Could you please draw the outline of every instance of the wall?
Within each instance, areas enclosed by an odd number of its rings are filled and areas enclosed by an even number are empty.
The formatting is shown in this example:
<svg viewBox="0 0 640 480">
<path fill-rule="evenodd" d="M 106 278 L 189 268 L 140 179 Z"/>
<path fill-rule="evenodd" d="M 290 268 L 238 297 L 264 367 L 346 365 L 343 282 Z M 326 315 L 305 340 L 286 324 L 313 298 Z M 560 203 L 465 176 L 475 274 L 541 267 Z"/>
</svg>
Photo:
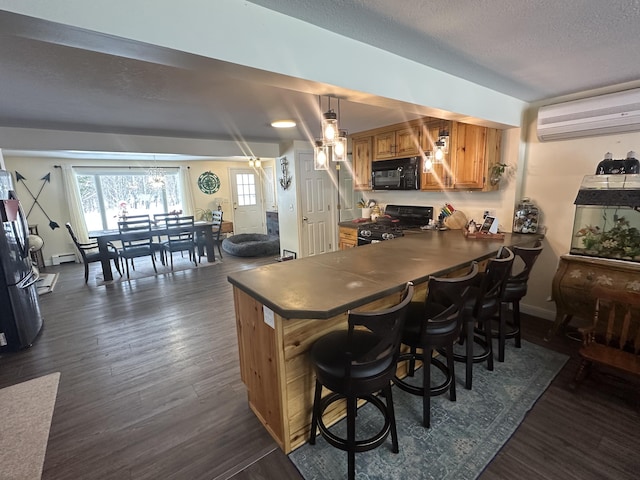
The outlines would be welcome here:
<svg viewBox="0 0 640 480">
<path fill-rule="evenodd" d="M 75 159 L 11 156 L 4 152 L 6 169 L 14 175 L 17 170 L 26 180 L 17 184 L 16 190 L 27 212 L 33 203 L 33 199 L 26 189 L 28 187 L 35 196 L 43 183 L 42 178 L 49 173 L 51 181 L 43 186 L 38 201 L 43 206 L 46 214 L 36 205 L 29 216 L 29 223 L 38 225 L 39 233 L 44 241 L 43 254 L 46 264 L 51 264 L 51 256 L 55 254 L 73 252 L 74 247 L 64 226 L 69 220 L 68 208 L 62 184 L 61 169 L 53 167 L 57 165 L 68 164 L 82 166 L 90 165 L 135 166 L 151 166 L 150 162 L 140 161 L 127 162 L 121 160 L 117 161 L 101 160 L 100 161 Z M 217 207 L 214 199 L 221 198 L 227 200 L 222 205 L 225 220 L 233 221 L 232 196 L 229 169 L 238 166 L 239 162 L 215 160 L 200 160 L 196 161 L 172 162 L 161 162 L 160 166 L 175 167 L 186 165 L 190 168 L 191 183 L 195 208 L 213 209 Z M 198 175 L 206 171 L 211 171 L 219 176 L 222 186 L 217 193 L 210 195 L 202 193 L 197 186 Z M 52 220 L 59 224 L 60 228 L 50 229 L 47 215 Z M 264 166 L 273 165 L 273 159 L 263 159 Z"/>
<path fill-rule="evenodd" d="M 611 152 L 614 158 L 625 158 L 628 151 L 633 150 L 640 153 L 640 133 L 630 133 L 539 143 L 536 132 L 537 108 L 533 107 L 527 112 L 524 128 L 527 149 L 522 188 L 523 195 L 531 198 L 538 206 L 542 215 L 542 223 L 547 227 L 543 253 L 534 268 L 523 310 L 551 320 L 555 315 L 555 304 L 547 300 L 551 293 L 551 285 L 560 256 L 569 252 L 575 211 L 574 201 L 584 175 L 594 175 L 598 163 L 603 159 L 606 152 Z"/>
<path fill-rule="evenodd" d="M 280 185 L 278 179 L 276 182 L 278 193 L 277 197 L 278 201 L 278 207 L 280 239 L 280 248 L 295 252 L 300 258 L 299 221 L 299 205 L 297 195 L 298 184 L 297 159 L 297 151 L 309 149 L 307 142 L 296 141 L 281 146 L 281 157 L 286 157 L 288 161 L 288 171 L 291 178 L 291 184 L 286 191 Z M 282 175 L 279 163 L 275 166 L 277 173 L 276 177 L 279 179 Z"/>
</svg>

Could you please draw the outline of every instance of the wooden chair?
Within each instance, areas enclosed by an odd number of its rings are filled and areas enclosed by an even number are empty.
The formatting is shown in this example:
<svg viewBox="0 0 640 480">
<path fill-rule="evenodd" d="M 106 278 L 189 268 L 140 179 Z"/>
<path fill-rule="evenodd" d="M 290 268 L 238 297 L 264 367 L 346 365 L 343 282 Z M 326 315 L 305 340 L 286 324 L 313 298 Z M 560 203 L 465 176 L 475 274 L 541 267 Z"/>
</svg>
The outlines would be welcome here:
<svg viewBox="0 0 640 480">
<path fill-rule="evenodd" d="M 136 220 L 130 219 L 118 222 L 119 233 L 129 233 L 140 234 L 133 239 L 121 239 L 122 247 L 118 253 L 123 260 L 126 267 L 127 278 L 129 278 L 129 263 L 127 260 L 131 261 L 132 268 L 135 270 L 133 259 L 146 256 L 150 256 L 152 261 L 153 267 L 156 274 L 157 272 L 155 261 L 155 250 L 152 246 L 151 220 L 148 217 Z"/>
<path fill-rule="evenodd" d="M 162 243 L 163 251 L 170 256 L 170 260 L 171 270 L 173 270 L 173 252 L 181 251 L 179 252 L 188 251 L 190 260 L 197 266 L 198 264 L 196 256 L 196 244 L 194 238 L 194 233 L 193 229 L 194 223 L 194 216 L 181 216 L 174 218 L 166 218 L 166 222 L 167 228 L 173 229 L 167 236 L 168 240 Z"/>
<path fill-rule="evenodd" d="M 612 289 L 601 286 L 596 286 L 590 291 L 595 303 L 595 311 L 592 325 L 578 329 L 582 336 L 582 346 L 579 351 L 582 360 L 572 385 L 573 388 L 577 387 L 588 374 L 593 364 L 609 367 L 615 370 L 638 377 L 640 373 L 640 292 Z"/>
<path fill-rule="evenodd" d="M 71 237 L 74 244 L 80 253 L 84 266 L 84 273 L 85 283 L 88 283 L 88 267 L 90 263 L 100 262 L 102 257 L 98 250 L 98 246 L 97 242 L 83 243 L 79 242 L 70 223 L 66 222 L 66 227 Z M 117 249 L 113 244 L 109 243 L 109 249 L 108 253 L 110 260 L 112 260 L 120 276 L 122 276 L 119 264 L 119 255 Z"/>
</svg>

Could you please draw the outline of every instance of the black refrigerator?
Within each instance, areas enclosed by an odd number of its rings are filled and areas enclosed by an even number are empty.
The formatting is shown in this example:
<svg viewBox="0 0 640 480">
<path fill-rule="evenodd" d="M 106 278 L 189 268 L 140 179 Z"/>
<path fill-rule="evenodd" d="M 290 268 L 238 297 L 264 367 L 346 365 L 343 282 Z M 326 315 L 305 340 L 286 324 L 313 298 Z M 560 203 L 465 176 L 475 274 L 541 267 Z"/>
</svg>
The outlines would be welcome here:
<svg viewBox="0 0 640 480">
<path fill-rule="evenodd" d="M 36 283 L 39 277 L 38 271 L 32 264 L 29 252 L 28 237 L 29 232 L 26 217 L 14 190 L 10 173 L 0 169 L 0 219 L 2 226 L 0 233 L 0 351 L 17 350 L 30 346 L 34 341 L 41 329 L 43 322 L 40 309 Z"/>
</svg>

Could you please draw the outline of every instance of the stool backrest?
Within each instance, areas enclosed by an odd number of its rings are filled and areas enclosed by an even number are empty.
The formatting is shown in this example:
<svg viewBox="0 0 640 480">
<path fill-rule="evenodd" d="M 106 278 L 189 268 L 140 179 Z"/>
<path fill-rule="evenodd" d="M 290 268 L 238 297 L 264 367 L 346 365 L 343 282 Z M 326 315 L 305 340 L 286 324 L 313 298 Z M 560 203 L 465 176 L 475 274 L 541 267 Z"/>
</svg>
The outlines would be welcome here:
<svg viewBox="0 0 640 480">
<path fill-rule="evenodd" d="M 349 355 L 349 363 L 346 367 L 348 376 L 353 366 L 362 367 L 369 363 L 389 362 L 393 367 L 393 375 L 398 358 L 401 340 L 401 336 L 407 310 L 413 296 L 414 288 L 410 281 L 405 287 L 402 293 L 400 302 L 394 306 L 387 309 L 370 312 L 358 312 L 350 311 L 348 315 L 348 332 L 347 349 L 351 352 L 359 352 L 357 356 Z M 353 331 L 357 328 L 364 328 L 370 331 L 377 338 L 377 342 L 371 345 L 365 351 L 352 344 Z"/>
<path fill-rule="evenodd" d="M 474 310 L 474 316 L 478 316 L 483 309 L 485 314 L 490 315 L 494 313 L 486 309 L 486 305 L 492 305 L 492 309 L 499 308 L 500 300 L 505 286 L 510 274 L 515 257 L 514 253 L 507 247 L 501 247 L 496 257 L 489 259 L 487 266 L 483 274 Z"/>
<path fill-rule="evenodd" d="M 511 277 L 507 280 L 511 283 L 516 282 L 526 283 L 528 280 L 532 269 L 543 248 L 539 240 L 534 247 L 520 247 L 516 246 L 512 247 L 513 252 L 515 256 L 514 264 L 512 268 Z M 516 270 L 516 263 L 521 264 L 522 268 L 516 273 L 512 270 Z"/>
</svg>

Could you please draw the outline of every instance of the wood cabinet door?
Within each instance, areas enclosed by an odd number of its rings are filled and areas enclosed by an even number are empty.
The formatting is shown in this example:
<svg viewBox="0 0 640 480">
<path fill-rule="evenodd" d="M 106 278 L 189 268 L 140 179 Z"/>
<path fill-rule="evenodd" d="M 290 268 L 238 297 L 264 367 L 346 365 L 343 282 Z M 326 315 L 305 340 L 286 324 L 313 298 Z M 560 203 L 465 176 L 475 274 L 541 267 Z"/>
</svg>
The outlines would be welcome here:
<svg viewBox="0 0 640 480">
<path fill-rule="evenodd" d="M 453 149 L 453 156 L 450 161 L 452 170 L 453 180 L 453 188 L 458 189 L 482 189 L 484 185 L 487 128 L 479 126 L 461 123 L 457 123 L 450 151 Z"/>
<path fill-rule="evenodd" d="M 369 190 L 370 188 L 372 152 L 372 137 L 366 137 L 354 138 L 352 142 L 352 155 L 354 183 L 354 189 L 359 190 Z"/>
<path fill-rule="evenodd" d="M 420 152 L 421 141 L 420 140 L 420 126 L 416 126 L 404 129 L 395 131 L 395 157 L 410 157 L 418 155 Z"/>
<path fill-rule="evenodd" d="M 374 136 L 374 159 L 378 160 L 383 159 L 393 158 L 395 155 L 395 143 L 396 138 L 395 131 L 390 131 L 388 132 L 381 133 Z"/>
</svg>

